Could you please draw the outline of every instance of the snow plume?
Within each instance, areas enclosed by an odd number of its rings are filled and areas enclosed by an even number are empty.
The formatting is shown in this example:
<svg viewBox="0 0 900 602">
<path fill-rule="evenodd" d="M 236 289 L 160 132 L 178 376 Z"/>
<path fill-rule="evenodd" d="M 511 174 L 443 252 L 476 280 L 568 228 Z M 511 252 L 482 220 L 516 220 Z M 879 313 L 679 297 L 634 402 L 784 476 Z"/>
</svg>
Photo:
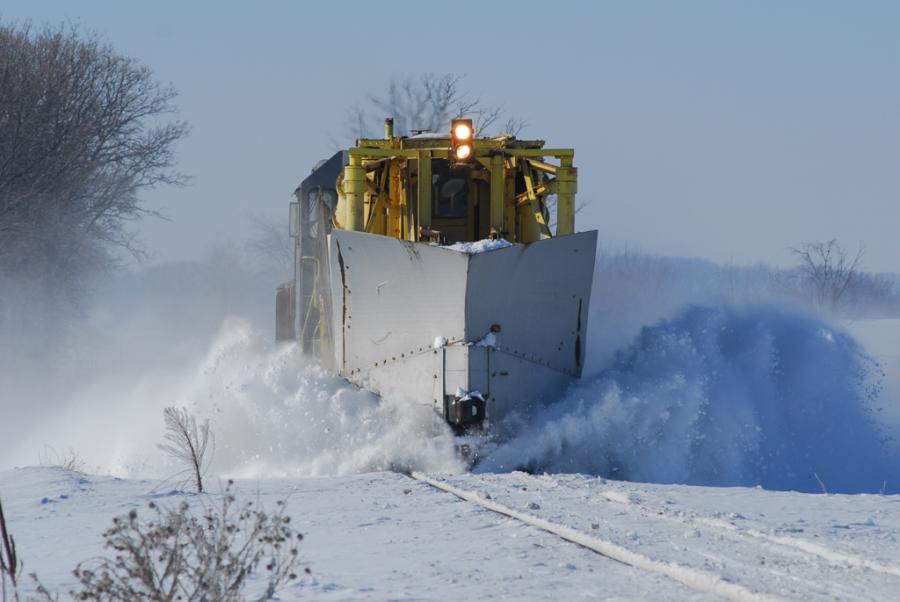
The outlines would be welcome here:
<svg viewBox="0 0 900 602">
<path fill-rule="evenodd" d="M 395 468 L 450 471 L 459 470 L 449 429 L 434 421 L 430 408 L 400 400 L 379 398 L 352 385 L 302 358 L 294 344 L 271 350 L 245 321 L 229 320 L 226 324 L 185 395 L 199 416 L 210 416 L 217 443 L 212 469 L 218 474 L 245 477 L 269 477 L 346 474 Z"/>
<path fill-rule="evenodd" d="M 458 471 L 451 433 L 432 421 L 431 408 L 390 399 L 380 400 L 303 358 L 294 344 L 276 348 L 244 319 L 228 318 L 204 353 L 193 346 L 190 354 L 180 354 L 180 367 L 163 358 L 147 364 L 137 378 L 98 377 L 71 392 L 67 400 L 22 445 L 21 462 L 34 463 L 46 441 L 53 441 L 53 454 L 75 449 L 86 470 L 120 476 L 170 477 L 180 470 L 156 447 L 163 439 L 163 408 L 172 405 L 186 408 L 200 420 L 210 419 L 215 443 L 210 476 L 255 478 L 316 475 L 337 475 L 395 468 Z"/>
<path fill-rule="evenodd" d="M 877 400 L 879 367 L 847 334 L 812 317 L 782 310 L 692 306 L 675 318 L 644 328 L 630 348 L 618 354 L 597 378 L 574 387 L 562 399 L 531 420 L 518 437 L 499 448 L 478 467 L 487 473 L 524 467 L 534 471 L 591 473 L 626 480 L 729 486 L 761 486 L 767 489 L 840 492 L 900 491 L 900 459 L 890 450 L 871 413 Z"/>
</svg>

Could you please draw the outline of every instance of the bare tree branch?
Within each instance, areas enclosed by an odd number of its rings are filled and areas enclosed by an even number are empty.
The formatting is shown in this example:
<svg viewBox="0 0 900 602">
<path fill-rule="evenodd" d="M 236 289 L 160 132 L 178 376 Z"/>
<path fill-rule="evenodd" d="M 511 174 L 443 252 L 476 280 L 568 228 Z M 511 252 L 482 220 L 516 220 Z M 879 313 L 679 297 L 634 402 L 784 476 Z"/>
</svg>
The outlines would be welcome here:
<svg viewBox="0 0 900 602">
<path fill-rule="evenodd" d="M 477 132 L 488 133 L 498 123 L 504 111 L 502 106 L 490 105 L 462 90 L 462 76 L 451 74 L 424 73 L 419 75 L 391 79 L 383 95 L 370 93 L 365 96 L 369 109 L 355 104 L 346 111 L 346 127 L 353 138 L 364 138 L 372 136 L 386 117 L 393 117 L 395 132 L 399 135 L 410 135 L 413 130 L 440 131 L 448 129 L 451 119 L 459 117 L 472 117 Z M 497 134 L 518 135 L 526 124 L 522 119 L 508 118 Z"/>
<path fill-rule="evenodd" d="M 4 601 L 7 599 L 7 579 L 10 582 L 14 600 L 18 600 L 17 585 L 22 568 L 22 563 L 18 558 L 16 551 L 15 539 L 8 530 L 2 506 L 0 502 L 0 595 Z"/>
<path fill-rule="evenodd" d="M 840 244 L 836 238 L 823 242 L 810 242 L 801 244 L 799 248 L 791 248 L 792 252 L 799 261 L 801 276 L 810 288 L 815 305 L 821 309 L 836 310 L 843 296 L 858 276 L 864 249 L 861 243 L 855 255 L 851 255 Z"/>
<path fill-rule="evenodd" d="M 140 192 L 160 185 L 185 183 L 186 177 L 174 170 L 174 144 L 188 133 L 184 122 L 165 120 L 174 110 L 175 90 L 154 81 L 150 70 L 133 59 L 120 56 L 95 35 L 81 31 L 76 25 L 39 30 L 0 23 L 0 230 L 0 273 L 44 273 L 48 279 L 58 279 L 110 264 L 113 249 L 120 248 L 140 257 L 141 252 L 127 224 L 155 213 L 142 206 Z"/>
<path fill-rule="evenodd" d="M 263 266 L 273 266 L 280 272 L 287 274 L 291 271 L 294 259 L 294 253 L 293 242 L 283 221 L 258 214 L 251 214 L 247 216 L 252 232 L 247 244 L 250 251 L 254 254 Z"/>
</svg>

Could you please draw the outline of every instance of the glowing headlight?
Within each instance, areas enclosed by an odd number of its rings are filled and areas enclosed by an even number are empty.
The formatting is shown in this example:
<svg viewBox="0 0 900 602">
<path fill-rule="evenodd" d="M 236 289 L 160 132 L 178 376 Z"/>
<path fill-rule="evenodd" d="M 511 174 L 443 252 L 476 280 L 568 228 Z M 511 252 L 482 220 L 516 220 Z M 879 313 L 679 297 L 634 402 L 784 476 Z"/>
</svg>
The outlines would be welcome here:
<svg viewBox="0 0 900 602">
<path fill-rule="evenodd" d="M 451 157 L 457 161 L 462 161 L 471 160 L 474 154 L 474 149 L 475 133 L 472 119 L 459 118 L 452 121 L 450 130 L 451 138 Z"/>
<path fill-rule="evenodd" d="M 472 135 L 472 128 L 466 123 L 458 123 L 454 129 L 454 136 L 459 140 L 468 140 Z"/>
</svg>

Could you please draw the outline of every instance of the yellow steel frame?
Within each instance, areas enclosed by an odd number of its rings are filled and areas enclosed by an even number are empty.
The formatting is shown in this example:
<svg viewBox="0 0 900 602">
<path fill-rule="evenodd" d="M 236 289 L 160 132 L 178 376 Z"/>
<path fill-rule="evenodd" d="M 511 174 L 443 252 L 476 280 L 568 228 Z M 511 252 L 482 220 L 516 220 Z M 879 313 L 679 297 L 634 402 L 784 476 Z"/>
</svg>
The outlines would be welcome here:
<svg viewBox="0 0 900 602">
<path fill-rule="evenodd" d="M 338 187 L 340 198 L 335 220 L 336 227 L 387 235 L 404 240 L 416 241 L 432 226 L 431 159 L 450 159 L 450 138 L 413 138 L 395 137 L 387 127 L 385 139 L 361 139 L 349 152 L 349 164 L 344 168 Z M 468 162 L 486 175 L 478 177 L 490 184 L 490 233 L 517 242 L 530 242 L 543 238 L 574 233 L 574 211 L 577 188 L 577 171 L 573 164 L 574 150 L 566 148 L 543 148 L 543 140 L 523 141 L 507 137 L 475 140 L 472 159 Z M 548 223 L 547 197 L 556 194 L 557 224 L 553 233 Z M 524 182 L 524 190 L 516 193 L 515 182 Z M 409 201 L 414 191 L 416 201 L 413 207 Z M 558 164 L 548 162 L 547 158 L 556 160 Z"/>
</svg>

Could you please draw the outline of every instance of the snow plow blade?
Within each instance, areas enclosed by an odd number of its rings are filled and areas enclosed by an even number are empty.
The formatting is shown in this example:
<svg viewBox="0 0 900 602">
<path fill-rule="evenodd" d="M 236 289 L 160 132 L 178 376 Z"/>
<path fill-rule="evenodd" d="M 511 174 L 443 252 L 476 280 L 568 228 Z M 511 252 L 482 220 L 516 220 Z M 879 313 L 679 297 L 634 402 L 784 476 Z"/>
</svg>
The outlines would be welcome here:
<svg viewBox="0 0 900 602">
<path fill-rule="evenodd" d="M 487 433 L 503 436 L 503 420 L 514 412 L 526 417 L 540 404 L 553 401 L 561 390 L 581 375 L 597 237 L 596 230 L 471 254 L 448 248 L 351 231 L 334 230 L 330 235 L 329 250 L 334 365 L 346 379 L 372 391 L 434 408 L 458 434 Z"/>
</svg>

